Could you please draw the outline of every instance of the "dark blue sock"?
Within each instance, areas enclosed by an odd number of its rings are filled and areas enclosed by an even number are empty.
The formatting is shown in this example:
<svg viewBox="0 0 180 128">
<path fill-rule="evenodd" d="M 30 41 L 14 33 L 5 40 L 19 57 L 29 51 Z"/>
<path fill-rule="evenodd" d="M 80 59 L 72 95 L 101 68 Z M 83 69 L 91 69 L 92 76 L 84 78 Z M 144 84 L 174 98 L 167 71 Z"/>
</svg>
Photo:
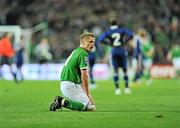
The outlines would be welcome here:
<svg viewBox="0 0 180 128">
<path fill-rule="evenodd" d="M 125 75 L 124 78 L 125 83 L 125 87 L 128 88 L 128 75 Z"/>
<path fill-rule="evenodd" d="M 119 78 L 117 74 L 116 75 L 115 74 L 113 78 L 116 88 L 119 88 Z"/>
<path fill-rule="evenodd" d="M 133 80 L 133 81 L 137 81 L 140 77 L 141 76 L 141 72 L 136 72 L 135 76 Z"/>
<path fill-rule="evenodd" d="M 12 72 L 13 77 L 16 83 L 18 82 L 17 76 L 16 73 Z"/>
</svg>

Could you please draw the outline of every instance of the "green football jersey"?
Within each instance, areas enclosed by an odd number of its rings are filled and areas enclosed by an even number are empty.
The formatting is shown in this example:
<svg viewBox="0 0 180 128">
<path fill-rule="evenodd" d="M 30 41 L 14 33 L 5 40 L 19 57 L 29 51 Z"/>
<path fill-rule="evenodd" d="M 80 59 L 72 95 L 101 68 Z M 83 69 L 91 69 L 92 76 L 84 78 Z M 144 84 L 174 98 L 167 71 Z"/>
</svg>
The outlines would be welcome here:
<svg viewBox="0 0 180 128">
<path fill-rule="evenodd" d="M 87 69 L 88 53 L 86 50 L 80 47 L 79 47 L 75 49 L 67 59 L 62 70 L 60 79 L 62 80 L 60 81 L 71 81 L 77 84 L 80 84 L 81 82 L 81 71 L 79 70 L 83 69 Z"/>
<path fill-rule="evenodd" d="M 173 58 L 177 58 L 180 57 L 180 46 L 179 46 L 172 48 L 170 51 L 172 55 Z"/>
<path fill-rule="evenodd" d="M 146 42 L 145 44 L 143 44 L 141 48 L 142 50 L 143 55 L 147 57 L 148 58 L 152 58 L 152 56 L 149 56 L 148 53 L 153 47 L 152 43 L 150 41 Z"/>
</svg>

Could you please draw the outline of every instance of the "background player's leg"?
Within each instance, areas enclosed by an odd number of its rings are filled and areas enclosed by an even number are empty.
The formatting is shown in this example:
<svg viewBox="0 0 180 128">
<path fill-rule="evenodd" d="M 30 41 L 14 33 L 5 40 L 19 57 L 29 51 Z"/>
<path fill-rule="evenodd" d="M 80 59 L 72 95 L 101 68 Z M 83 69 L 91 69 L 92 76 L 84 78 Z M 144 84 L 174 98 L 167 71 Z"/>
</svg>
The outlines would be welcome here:
<svg viewBox="0 0 180 128">
<path fill-rule="evenodd" d="M 139 69 L 137 69 L 133 80 L 135 82 L 139 81 L 143 74 L 143 68 Z"/>
<path fill-rule="evenodd" d="M 113 78 L 115 86 L 115 95 L 119 95 L 121 92 L 120 88 L 119 87 L 119 75 L 118 68 L 115 68 L 114 66 L 114 74 Z"/>
<path fill-rule="evenodd" d="M 13 62 L 12 58 L 6 58 L 6 64 L 8 64 L 10 69 L 10 71 L 13 76 L 15 82 L 18 83 L 17 75 L 16 71 L 17 73 L 17 67 L 15 67 L 13 66 Z"/>
<path fill-rule="evenodd" d="M 114 74 L 113 78 L 116 90 L 118 87 L 119 89 L 119 81 L 118 68 L 114 68 Z"/>
<path fill-rule="evenodd" d="M 129 88 L 129 80 L 127 72 L 127 69 L 125 68 L 123 68 L 124 78 L 125 84 L 125 88 L 124 92 L 127 94 L 131 94 L 131 92 Z"/>
<path fill-rule="evenodd" d="M 96 83 L 94 81 L 93 75 L 93 71 L 92 68 L 94 67 L 90 66 L 89 70 L 90 82 L 92 84 Z"/>
<path fill-rule="evenodd" d="M 124 74 L 125 87 L 125 88 L 129 88 L 129 79 L 127 73 L 127 71 L 125 70 L 123 70 Z"/>
<path fill-rule="evenodd" d="M 126 51 L 125 50 L 121 56 L 121 65 L 123 72 L 124 76 L 125 88 L 124 92 L 127 94 L 130 94 L 131 93 L 129 87 L 129 80 L 127 70 L 128 70 L 127 67 L 128 63 L 127 58 L 128 56 L 126 55 L 128 55 Z"/>
<path fill-rule="evenodd" d="M 96 84 L 94 80 L 93 73 L 93 68 L 95 64 L 95 56 L 92 52 L 92 54 L 90 54 L 88 58 L 89 60 L 89 71 L 90 85 L 90 89 L 92 89 L 96 88 Z"/>
<path fill-rule="evenodd" d="M 111 60 L 112 58 L 112 63 L 114 72 L 113 81 L 114 79 L 115 89 L 115 95 L 119 95 L 121 92 L 119 85 L 119 74 L 118 70 L 119 62 L 119 56 L 115 53 L 117 52 L 112 52 L 112 56 Z"/>
<path fill-rule="evenodd" d="M 90 85 L 90 89 L 92 89 L 96 88 L 96 86 L 93 75 L 93 65 L 95 64 L 89 66 L 89 71 Z"/>
<path fill-rule="evenodd" d="M 19 81 L 23 81 L 24 79 L 24 77 L 22 72 L 22 68 L 23 67 L 19 66 L 17 68 L 17 73 L 18 73 L 20 77 Z"/>
</svg>

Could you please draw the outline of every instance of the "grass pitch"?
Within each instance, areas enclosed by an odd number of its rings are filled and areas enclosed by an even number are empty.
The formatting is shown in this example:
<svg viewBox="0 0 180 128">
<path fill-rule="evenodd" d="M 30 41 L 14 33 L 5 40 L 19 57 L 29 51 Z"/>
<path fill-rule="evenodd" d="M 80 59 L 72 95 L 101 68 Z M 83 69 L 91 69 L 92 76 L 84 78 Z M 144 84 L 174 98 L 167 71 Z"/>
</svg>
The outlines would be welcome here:
<svg viewBox="0 0 180 128">
<path fill-rule="evenodd" d="M 49 112 L 49 106 L 52 101 L 56 95 L 59 95 L 59 81 L 24 81 L 23 83 L 17 84 L 12 81 L 8 81 L 0 80 L 0 128 L 180 128 L 180 80 L 174 79 L 172 80 L 155 80 L 151 86 L 147 86 L 144 84 L 133 86 L 131 87 L 132 91 L 132 95 L 125 95 L 123 92 L 121 95 L 117 96 L 114 95 L 114 88 L 113 81 L 97 81 L 98 86 L 96 89 L 92 90 L 92 94 L 95 100 L 97 111 L 95 112 L 80 112 L 72 111 L 67 109 L 63 109 L 63 111 L 53 112 Z"/>
</svg>

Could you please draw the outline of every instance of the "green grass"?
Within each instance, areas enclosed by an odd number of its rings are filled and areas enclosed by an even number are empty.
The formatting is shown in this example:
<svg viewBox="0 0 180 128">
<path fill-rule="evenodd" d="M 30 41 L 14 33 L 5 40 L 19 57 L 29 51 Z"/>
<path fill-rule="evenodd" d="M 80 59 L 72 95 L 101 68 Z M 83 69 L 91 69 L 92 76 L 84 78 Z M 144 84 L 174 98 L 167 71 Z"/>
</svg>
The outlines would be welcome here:
<svg viewBox="0 0 180 128">
<path fill-rule="evenodd" d="M 123 94 L 119 96 L 114 96 L 114 87 L 112 81 L 97 81 L 98 86 L 96 90 L 92 90 L 92 94 L 95 100 L 97 108 L 97 112 L 80 112 L 72 111 L 67 109 L 63 109 L 63 111 L 55 112 L 49 112 L 49 105 L 52 101 L 56 95 L 59 95 L 59 81 L 25 81 L 19 84 L 16 84 L 12 81 L 8 81 L 0 80 L 0 128 L 180 128 L 180 80 L 174 80 L 155 80 L 151 86 L 145 86 L 145 84 L 140 85 L 136 86 L 132 86 L 132 95 L 127 95 Z"/>
</svg>

